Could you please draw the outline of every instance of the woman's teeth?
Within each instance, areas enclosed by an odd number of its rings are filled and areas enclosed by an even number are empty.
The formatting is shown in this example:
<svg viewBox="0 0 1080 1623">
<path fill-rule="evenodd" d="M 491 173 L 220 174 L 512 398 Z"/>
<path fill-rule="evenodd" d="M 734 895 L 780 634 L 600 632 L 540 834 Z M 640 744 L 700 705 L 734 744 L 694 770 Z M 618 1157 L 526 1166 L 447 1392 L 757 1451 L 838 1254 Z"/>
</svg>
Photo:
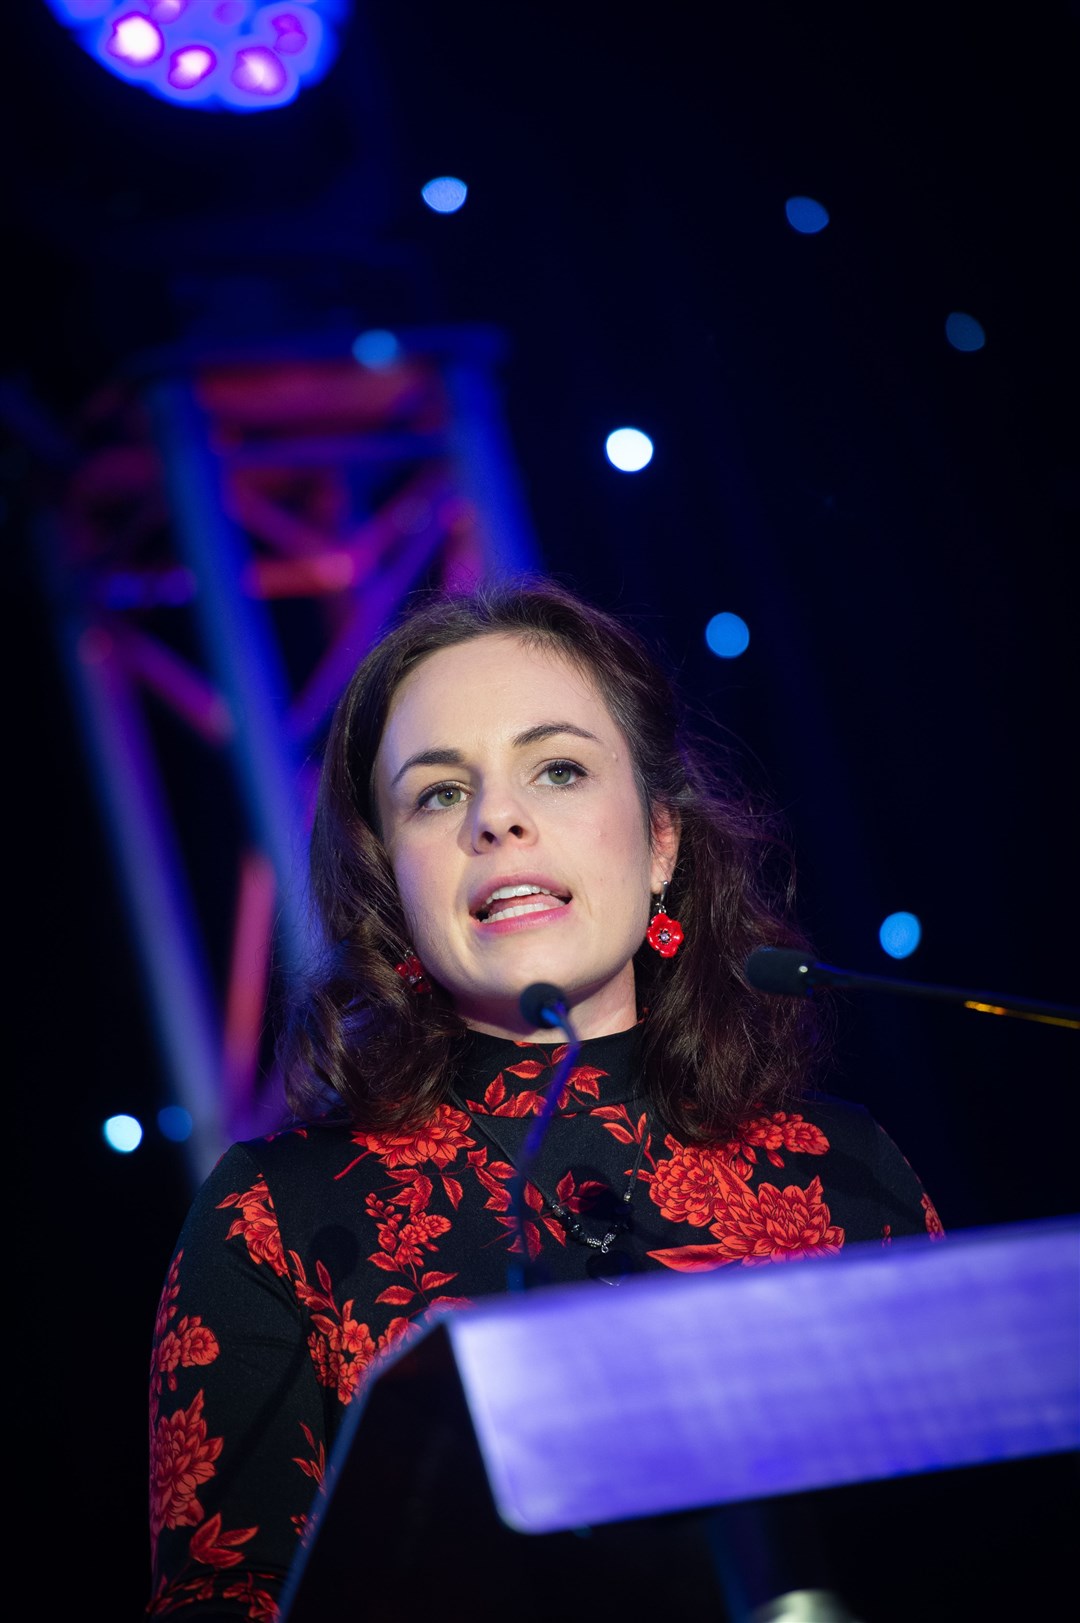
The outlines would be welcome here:
<svg viewBox="0 0 1080 1623">
<path fill-rule="evenodd" d="M 531 885 L 505 886 L 493 892 L 482 909 L 477 913 L 478 922 L 483 923 L 495 920 L 523 916 L 533 912 L 546 911 L 566 905 L 566 899 Z M 512 904 L 506 907 L 503 903 Z"/>
<path fill-rule="evenodd" d="M 480 919 L 481 923 L 491 922 L 513 918 L 536 912 L 548 911 L 567 905 L 562 899 L 552 896 L 543 896 L 532 901 L 497 910 L 484 915 Z"/>
</svg>

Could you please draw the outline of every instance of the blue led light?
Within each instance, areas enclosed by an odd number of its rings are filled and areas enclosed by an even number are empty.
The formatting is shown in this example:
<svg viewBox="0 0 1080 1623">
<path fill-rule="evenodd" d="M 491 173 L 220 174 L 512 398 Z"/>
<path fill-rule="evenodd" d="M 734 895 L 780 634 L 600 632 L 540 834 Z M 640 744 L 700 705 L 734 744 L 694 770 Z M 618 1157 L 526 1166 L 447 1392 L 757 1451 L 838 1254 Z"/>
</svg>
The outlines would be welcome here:
<svg viewBox="0 0 1080 1623">
<path fill-rule="evenodd" d="M 708 622 L 705 631 L 705 640 L 712 653 L 718 657 L 727 659 L 736 658 L 746 651 L 749 645 L 750 633 L 746 622 L 737 614 L 725 611 L 716 614 Z"/>
<path fill-rule="evenodd" d="M 945 331 L 948 342 L 957 350 L 963 352 L 974 352 L 984 347 L 986 340 L 985 332 L 981 324 L 970 314 L 954 311 L 949 314 L 945 323 Z"/>
<path fill-rule="evenodd" d="M 821 231 L 829 224 L 830 216 L 827 209 L 814 199 L 806 196 L 795 196 L 788 199 L 785 204 L 785 212 L 788 222 L 795 231 L 801 234 L 815 234 Z"/>
<path fill-rule="evenodd" d="M 433 178 L 422 187 L 421 192 L 422 197 L 427 206 L 437 213 L 446 214 L 458 211 L 465 204 L 468 189 L 466 184 L 458 178 L 447 176 Z"/>
<path fill-rule="evenodd" d="M 359 363 L 376 371 L 392 364 L 399 358 L 401 346 L 394 333 L 384 329 L 370 329 L 360 334 L 355 340 L 352 346 L 352 354 Z"/>
<path fill-rule="evenodd" d="M 173 1142 L 183 1142 L 190 1138 L 193 1128 L 192 1118 L 189 1112 L 181 1106 L 166 1106 L 159 1110 L 157 1116 L 157 1124 L 162 1135 Z"/>
<path fill-rule="evenodd" d="M 910 956 L 918 947 L 921 937 L 921 925 L 919 919 L 911 912 L 901 911 L 886 916 L 879 929 L 879 938 L 881 946 L 891 958 L 900 959 Z"/>
<path fill-rule="evenodd" d="M 102 1132 L 106 1142 L 110 1148 L 119 1153 L 129 1153 L 135 1150 L 141 1142 L 143 1135 L 142 1126 L 136 1118 L 126 1114 L 118 1114 L 108 1118 L 103 1124 Z"/>
<path fill-rule="evenodd" d="M 609 462 L 620 471 L 629 473 L 642 470 L 652 459 L 654 447 L 648 435 L 634 427 L 623 427 L 610 432 L 605 443 L 605 450 Z"/>
</svg>

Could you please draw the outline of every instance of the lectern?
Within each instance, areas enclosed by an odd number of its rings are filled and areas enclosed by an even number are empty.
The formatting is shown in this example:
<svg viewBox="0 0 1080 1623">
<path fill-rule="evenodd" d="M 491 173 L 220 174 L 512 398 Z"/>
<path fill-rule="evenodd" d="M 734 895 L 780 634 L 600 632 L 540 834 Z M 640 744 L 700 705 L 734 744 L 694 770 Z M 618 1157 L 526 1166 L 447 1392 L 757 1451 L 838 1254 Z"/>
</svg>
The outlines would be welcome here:
<svg viewBox="0 0 1080 1623">
<path fill-rule="evenodd" d="M 725 1506 L 783 1507 L 798 1544 L 799 1505 L 821 1490 L 990 1463 L 1070 1453 L 1080 1448 L 1080 1219 L 965 1231 L 942 1240 L 856 1246 L 837 1256 L 694 1275 L 652 1274 L 489 1299 L 436 1320 L 379 1374 L 351 1407 L 331 1460 L 327 1488 L 285 1591 L 282 1623 L 432 1619 L 600 1618 L 722 1616 L 716 1564 Z"/>
</svg>

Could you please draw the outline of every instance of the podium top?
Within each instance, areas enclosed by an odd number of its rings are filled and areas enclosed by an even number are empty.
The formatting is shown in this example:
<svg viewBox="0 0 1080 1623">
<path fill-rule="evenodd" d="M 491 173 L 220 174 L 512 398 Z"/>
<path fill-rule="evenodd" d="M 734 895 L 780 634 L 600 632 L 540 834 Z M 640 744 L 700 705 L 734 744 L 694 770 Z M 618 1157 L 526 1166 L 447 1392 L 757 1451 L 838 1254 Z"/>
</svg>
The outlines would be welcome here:
<svg viewBox="0 0 1080 1623">
<path fill-rule="evenodd" d="M 598 1286 L 553 1288 L 487 1302 L 444 1321 L 499 1515 L 519 1532 L 540 1533 L 733 1501 L 1072 1449 L 1080 1445 L 1080 1219 L 964 1232 L 939 1243 L 901 1240 L 885 1251 L 870 1245 L 807 1263 L 689 1276 L 636 1276 L 616 1289 Z"/>
<path fill-rule="evenodd" d="M 571 1535 L 582 1528 L 617 1534 L 619 1522 L 653 1530 L 678 1523 L 676 1512 L 709 1512 L 728 1503 L 1080 1449 L 1080 1219 L 963 1231 L 939 1243 L 902 1239 L 885 1250 L 870 1244 L 795 1265 L 631 1277 L 616 1289 L 597 1283 L 540 1289 L 450 1311 L 388 1362 L 351 1405 L 328 1468 L 328 1489 L 288 1580 L 282 1614 L 291 1623 L 318 1623 L 353 1580 L 358 1549 L 371 1585 L 402 1536 L 400 1506 L 410 1505 L 405 1532 L 430 1555 L 435 1538 L 483 1534 L 488 1555 L 514 1541 L 508 1571 L 527 1565 L 526 1551 L 552 1542 L 517 1535 Z"/>
</svg>

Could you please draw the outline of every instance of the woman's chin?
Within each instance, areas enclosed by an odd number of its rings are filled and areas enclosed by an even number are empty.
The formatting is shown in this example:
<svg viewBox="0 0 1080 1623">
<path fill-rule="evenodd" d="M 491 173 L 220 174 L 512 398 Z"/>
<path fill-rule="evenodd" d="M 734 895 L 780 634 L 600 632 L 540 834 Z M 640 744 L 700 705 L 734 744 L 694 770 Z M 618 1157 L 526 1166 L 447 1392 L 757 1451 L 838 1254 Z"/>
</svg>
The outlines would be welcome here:
<svg viewBox="0 0 1080 1623">
<path fill-rule="evenodd" d="M 538 982 L 555 986 L 565 995 L 577 1035 L 582 1037 L 620 1032 L 636 1022 L 635 988 L 632 964 L 628 962 L 611 973 L 573 961 L 571 953 L 516 954 L 513 964 L 503 964 L 497 982 L 482 988 L 474 986 L 454 997 L 455 1007 L 466 1023 L 474 1028 L 521 1038 L 530 1036 L 537 1029 L 523 1021 L 520 1009 L 521 997 L 526 988 Z M 559 1040 L 559 1034 L 548 1027 L 544 1033 L 544 1040 Z"/>
</svg>

